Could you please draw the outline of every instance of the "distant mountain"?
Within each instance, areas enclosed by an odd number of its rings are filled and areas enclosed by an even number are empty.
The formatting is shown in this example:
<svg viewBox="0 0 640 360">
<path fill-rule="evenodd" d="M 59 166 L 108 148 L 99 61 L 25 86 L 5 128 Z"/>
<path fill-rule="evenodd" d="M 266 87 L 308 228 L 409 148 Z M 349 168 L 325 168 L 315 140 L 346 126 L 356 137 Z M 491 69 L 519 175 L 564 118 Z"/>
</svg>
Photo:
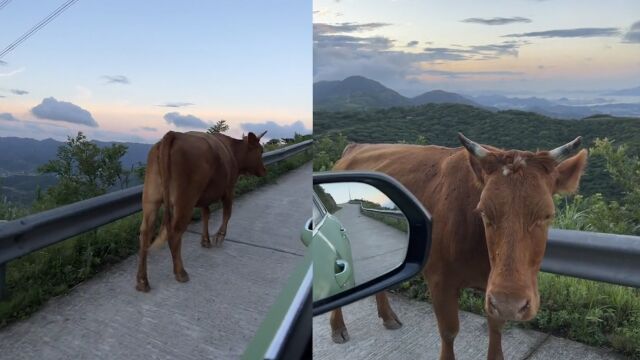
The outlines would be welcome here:
<svg viewBox="0 0 640 360">
<path fill-rule="evenodd" d="M 605 94 L 603 95 L 610 96 L 640 96 L 640 86 L 632 88 L 613 91 Z"/>
<path fill-rule="evenodd" d="M 334 111 L 341 110 L 343 111 L 377 109 L 398 106 L 407 106 L 411 105 L 410 100 L 395 91 L 388 88 L 376 81 L 360 76 L 352 76 L 340 81 L 322 81 L 314 83 L 313 90 L 313 95 L 314 109 Z"/>
<path fill-rule="evenodd" d="M 563 119 L 580 119 L 598 114 L 605 114 L 613 116 L 626 117 L 640 117 L 640 103 L 610 103 L 594 105 L 567 105 L 571 103 L 570 99 L 563 98 L 554 101 L 542 98 L 534 97 L 523 98 L 509 97 L 501 95 L 482 95 L 471 98 L 476 102 L 484 106 L 496 108 L 502 110 L 519 110 L 533 112 L 552 117 Z M 598 99 L 602 102 L 606 102 L 606 99 Z"/>
<path fill-rule="evenodd" d="M 36 174 L 39 166 L 55 158 L 57 154 L 57 148 L 65 143 L 51 139 L 39 140 L 25 138 L 9 137 L 0 137 L 0 176 L 21 175 L 29 175 Z M 151 144 L 129 143 L 120 143 L 127 146 L 127 153 L 123 156 L 122 161 L 123 166 L 127 168 L 140 162 L 146 163 L 147 154 L 152 145 Z M 108 142 L 94 141 L 98 146 L 103 147 L 109 146 L 115 142 Z"/>
<path fill-rule="evenodd" d="M 431 103 L 455 103 L 476 106 L 482 106 L 461 95 L 440 90 L 435 90 L 426 92 L 413 98 L 406 97 L 393 90 L 386 87 L 380 83 L 362 76 L 352 76 L 340 81 L 322 81 L 314 83 L 313 93 L 314 103 L 314 110 L 337 111 L 356 111 L 397 107 L 416 106 Z"/>
<path fill-rule="evenodd" d="M 421 105 L 434 103 L 438 104 L 443 103 L 452 103 L 469 105 L 478 107 L 482 107 L 481 105 L 461 95 L 454 93 L 448 92 L 441 90 L 434 90 L 426 92 L 411 99 L 411 103 L 415 105 Z"/>
</svg>

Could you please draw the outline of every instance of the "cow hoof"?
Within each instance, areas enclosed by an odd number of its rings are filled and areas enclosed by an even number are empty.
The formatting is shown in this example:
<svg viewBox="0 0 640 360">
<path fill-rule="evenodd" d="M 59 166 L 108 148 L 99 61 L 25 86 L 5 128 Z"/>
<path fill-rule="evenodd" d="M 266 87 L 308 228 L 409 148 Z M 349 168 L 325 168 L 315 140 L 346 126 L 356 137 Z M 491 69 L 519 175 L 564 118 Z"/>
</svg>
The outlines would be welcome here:
<svg viewBox="0 0 640 360">
<path fill-rule="evenodd" d="M 205 248 L 211 248 L 212 246 L 211 242 L 209 238 L 203 238 L 201 241 L 201 246 Z"/>
<path fill-rule="evenodd" d="M 135 288 L 139 291 L 141 292 L 145 292 L 146 293 L 150 291 L 150 287 L 148 282 L 138 282 Z"/>
<path fill-rule="evenodd" d="M 383 326 L 387 329 L 391 330 L 395 330 L 400 328 L 402 327 L 402 323 L 396 318 L 392 318 L 392 319 L 384 321 L 383 324 Z"/>
<path fill-rule="evenodd" d="M 177 274 L 175 274 L 175 277 L 178 282 L 184 283 L 189 281 L 189 276 L 187 272 L 183 270 L 183 271 Z"/>
<path fill-rule="evenodd" d="M 215 245 L 216 247 L 220 247 L 222 244 L 225 238 L 225 235 L 219 234 L 217 234 L 215 238 Z"/>
<path fill-rule="evenodd" d="M 334 343 L 336 343 L 340 344 L 345 343 L 349 341 L 349 337 L 348 332 L 346 328 L 340 328 L 342 329 L 332 330 L 332 339 Z"/>
</svg>

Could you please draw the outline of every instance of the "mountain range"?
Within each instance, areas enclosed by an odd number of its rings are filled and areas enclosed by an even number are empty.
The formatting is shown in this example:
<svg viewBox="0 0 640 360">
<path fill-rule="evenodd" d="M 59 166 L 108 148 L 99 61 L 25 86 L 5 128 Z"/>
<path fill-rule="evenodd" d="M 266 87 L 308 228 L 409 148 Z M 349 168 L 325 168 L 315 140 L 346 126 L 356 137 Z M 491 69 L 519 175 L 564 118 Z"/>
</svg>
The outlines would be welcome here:
<svg viewBox="0 0 640 360">
<path fill-rule="evenodd" d="M 588 104 L 583 101 L 564 98 L 554 100 L 536 97 L 521 98 L 496 95 L 469 96 L 441 90 L 433 90 L 414 97 L 406 97 L 376 81 L 362 76 L 351 76 L 339 81 L 322 81 L 314 83 L 314 91 L 313 95 L 314 111 L 357 111 L 381 109 L 395 107 L 405 107 L 444 103 L 463 104 L 495 111 L 500 110 L 516 110 L 529 111 L 552 117 L 563 119 L 578 119 L 601 114 L 629 117 L 640 117 L 640 103 L 615 103 L 604 98 L 597 99 L 597 104 Z M 618 96 L 633 96 L 637 91 L 640 95 L 640 87 L 616 92 Z"/>
<path fill-rule="evenodd" d="M 32 175 L 37 174 L 37 167 L 57 157 L 57 148 L 65 143 L 50 138 L 43 140 L 38 140 L 26 138 L 10 137 L 0 137 L 0 176 L 21 175 Z M 139 163 L 146 163 L 147 153 L 153 144 L 130 143 L 119 143 L 127 146 L 127 151 L 122 160 L 123 167 L 128 168 Z M 101 147 L 109 146 L 115 142 L 92 141 Z"/>
<path fill-rule="evenodd" d="M 481 105 L 461 95 L 440 90 L 429 91 L 412 98 L 406 97 L 374 80 L 361 76 L 351 76 L 341 81 L 321 81 L 313 84 L 313 102 L 314 110 L 341 111 L 354 111 L 378 109 L 393 107 L 416 106 L 432 103 L 457 103 L 481 107 Z"/>
</svg>

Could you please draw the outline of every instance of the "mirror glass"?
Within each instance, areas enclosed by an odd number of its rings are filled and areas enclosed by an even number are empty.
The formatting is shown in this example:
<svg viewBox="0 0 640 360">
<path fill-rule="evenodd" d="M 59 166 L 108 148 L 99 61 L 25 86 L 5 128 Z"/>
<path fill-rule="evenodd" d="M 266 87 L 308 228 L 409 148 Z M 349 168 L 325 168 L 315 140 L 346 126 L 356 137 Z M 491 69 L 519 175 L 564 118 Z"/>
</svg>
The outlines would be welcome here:
<svg viewBox="0 0 640 360">
<path fill-rule="evenodd" d="M 376 188 L 368 184 L 353 182 L 314 185 L 313 204 L 313 218 L 305 227 L 306 234 L 303 233 L 302 240 L 312 253 L 314 270 L 313 293 L 314 301 L 328 297 L 374 279 L 400 266 L 404 261 L 409 241 L 408 224 L 405 216 L 387 196 Z"/>
</svg>

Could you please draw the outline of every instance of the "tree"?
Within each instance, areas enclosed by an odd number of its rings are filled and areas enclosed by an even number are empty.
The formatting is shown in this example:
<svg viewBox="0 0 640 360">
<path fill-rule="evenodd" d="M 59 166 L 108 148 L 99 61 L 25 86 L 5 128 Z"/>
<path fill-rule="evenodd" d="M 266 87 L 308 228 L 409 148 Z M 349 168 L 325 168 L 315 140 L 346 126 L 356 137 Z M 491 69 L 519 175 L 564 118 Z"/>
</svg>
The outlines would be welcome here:
<svg viewBox="0 0 640 360">
<path fill-rule="evenodd" d="M 104 194 L 122 178 L 124 173 L 120 159 L 126 154 L 127 146 L 120 144 L 113 144 L 108 147 L 101 148 L 94 143 L 90 142 L 82 132 L 78 132 L 77 137 L 69 137 L 66 143 L 58 148 L 57 158 L 39 167 L 38 171 L 42 174 L 49 173 L 55 174 L 58 179 L 58 183 L 48 189 L 39 206 L 46 208 L 59 206 Z"/>
<path fill-rule="evenodd" d="M 216 122 L 216 124 L 211 127 L 206 131 L 211 134 L 219 133 L 223 133 L 229 130 L 229 126 L 226 122 L 226 120 L 220 120 Z"/>
</svg>

